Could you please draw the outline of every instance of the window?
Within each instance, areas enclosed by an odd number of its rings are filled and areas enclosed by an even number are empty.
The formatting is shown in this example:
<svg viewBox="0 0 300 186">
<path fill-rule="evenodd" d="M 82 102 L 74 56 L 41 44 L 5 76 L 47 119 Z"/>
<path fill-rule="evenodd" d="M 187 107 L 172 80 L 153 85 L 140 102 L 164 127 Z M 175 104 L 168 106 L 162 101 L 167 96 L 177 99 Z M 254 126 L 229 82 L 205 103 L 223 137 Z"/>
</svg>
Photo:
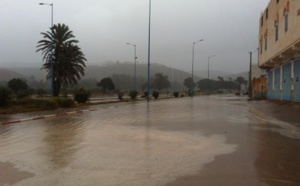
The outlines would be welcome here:
<svg viewBox="0 0 300 186">
<path fill-rule="evenodd" d="M 285 15 L 285 32 L 289 31 L 288 30 L 288 12 L 286 12 Z"/>
<path fill-rule="evenodd" d="M 265 50 L 267 50 L 267 37 L 265 35 Z"/>
<path fill-rule="evenodd" d="M 288 25 L 290 24 L 288 24 L 289 10 L 289 1 L 287 1 L 286 7 L 284 9 L 285 25 L 284 29 L 285 27 L 285 32 L 289 31 L 288 30 Z"/>
<path fill-rule="evenodd" d="M 278 23 L 275 23 L 275 41 L 277 41 L 279 37 L 278 34 Z"/>
<path fill-rule="evenodd" d="M 261 35 L 259 41 L 260 47 L 259 45 L 260 54 L 262 54 L 263 50 L 263 46 L 262 48 L 263 44 L 263 35 Z M 258 52 L 259 54 L 259 51 Z"/>
</svg>

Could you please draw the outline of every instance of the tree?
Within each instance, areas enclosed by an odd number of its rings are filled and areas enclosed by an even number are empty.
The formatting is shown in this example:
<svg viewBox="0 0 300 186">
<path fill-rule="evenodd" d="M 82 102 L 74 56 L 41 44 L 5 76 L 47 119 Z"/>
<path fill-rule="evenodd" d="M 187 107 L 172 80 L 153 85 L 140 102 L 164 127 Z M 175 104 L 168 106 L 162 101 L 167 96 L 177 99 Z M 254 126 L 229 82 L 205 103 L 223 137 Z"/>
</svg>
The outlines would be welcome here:
<svg viewBox="0 0 300 186">
<path fill-rule="evenodd" d="M 131 86 L 131 81 L 132 83 L 130 75 L 122 74 L 113 74 L 112 77 L 112 81 L 114 82 L 116 89 L 121 90 L 129 90 Z"/>
<path fill-rule="evenodd" d="M 64 24 L 58 24 L 53 26 L 50 30 L 45 33 L 44 32 L 40 33 L 42 34 L 44 39 L 38 41 L 37 52 L 41 51 L 43 56 L 44 63 L 42 69 L 45 69 L 48 73 L 46 78 L 49 80 L 51 79 L 51 57 L 52 59 L 51 51 L 52 47 L 54 48 L 53 57 L 53 72 L 54 80 L 53 84 L 55 98 L 59 95 L 61 87 L 64 85 L 76 85 L 81 78 L 84 74 L 84 69 L 86 60 L 80 48 L 77 46 L 78 40 L 72 39 L 75 38 L 68 26 Z M 53 47 L 52 44 L 52 37 L 53 39 Z"/>
<path fill-rule="evenodd" d="M 218 77 L 218 82 L 217 82 L 219 90 L 220 89 L 225 89 L 226 87 L 226 82 L 225 82 L 223 77 L 219 76 Z"/>
<path fill-rule="evenodd" d="M 221 82 L 224 82 L 224 78 L 220 76 L 218 76 L 218 80 Z"/>
<path fill-rule="evenodd" d="M 8 88 L 0 86 L 0 107 L 6 106 L 10 100 L 11 99 L 10 92 L 11 94 L 11 90 L 8 89 Z"/>
<path fill-rule="evenodd" d="M 29 90 L 29 88 L 27 84 L 24 80 L 17 78 L 15 78 L 11 80 L 8 83 L 8 87 L 12 90 L 16 97 L 20 98 L 25 97 L 29 95 L 30 95 Z"/>
<path fill-rule="evenodd" d="M 244 84 L 245 84 L 245 79 L 242 77 L 240 76 L 236 78 L 235 82 L 237 82 L 239 86 L 240 91 L 241 89 L 241 85 Z"/>
<path fill-rule="evenodd" d="M 169 88 L 171 85 L 168 79 L 168 76 L 163 74 L 164 73 L 156 73 L 153 79 L 152 78 L 151 86 L 155 89 L 160 91 L 160 90 Z"/>
<path fill-rule="evenodd" d="M 198 81 L 197 84 L 199 90 L 205 92 L 203 91 L 207 90 L 209 84 L 214 84 L 212 83 L 213 81 L 214 80 L 202 79 Z"/>
<path fill-rule="evenodd" d="M 102 87 L 102 88 L 104 92 L 114 90 L 115 88 L 115 86 L 111 78 L 107 77 L 105 78 L 104 78 L 98 83 L 97 84 L 98 87 Z"/>
<path fill-rule="evenodd" d="M 195 82 L 194 84 L 192 77 L 189 77 L 184 80 L 184 84 L 189 90 L 193 90 L 191 89 L 195 86 Z"/>
</svg>

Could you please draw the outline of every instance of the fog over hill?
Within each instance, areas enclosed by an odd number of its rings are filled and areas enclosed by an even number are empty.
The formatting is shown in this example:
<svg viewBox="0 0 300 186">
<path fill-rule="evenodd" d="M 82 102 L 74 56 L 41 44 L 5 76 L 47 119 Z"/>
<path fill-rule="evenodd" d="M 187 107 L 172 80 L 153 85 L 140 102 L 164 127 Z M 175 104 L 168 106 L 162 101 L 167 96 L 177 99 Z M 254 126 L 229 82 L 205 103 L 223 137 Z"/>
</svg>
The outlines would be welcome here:
<svg viewBox="0 0 300 186">
<path fill-rule="evenodd" d="M 2 68 L 0 68 L 0 81 L 8 81 L 14 78 L 19 78 L 24 79 L 28 78 L 26 76 L 20 73 L 18 73 L 14 71 L 8 69 Z"/>
<path fill-rule="evenodd" d="M 103 78 L 110 77 L 114 74 L 123 74 L 133 76 L 134 72 L 134 64 L 129 62 L 119 63 L 121 62 L 108 62 L 104 65 L 88 65 L 85 69 L 85 76 L 81 79 L 95 79 L 99 81 Z M 4 73 L 3 68 L 0 68 L 3 71 L 0 71 L 0 81 L 7 81 L 15 77 L 28 79 L 30 76 L 34 76 L 36 80 L 45 80 L 46 75 L 46 71 L 41 69 L 41 67 L 6 67 L 6 72 Z M 191 77 L 191 72 L 186 72 L 182 70 L 173 68 L 158 64 L 155 63 L 151 64 L 150 73 L 152 77 L 156 73 L 162 73 L 168 76 L 169 80 L 172 81 L 182 83 L 187 77 Z M 216 77 L 221 76 L 226 80 L 230 77 L 234 79 L 239 76 L 241 76 L 248 80 L 248 72 L 245 72 L 237 74 L 230 74 L 225 72 L 219 71 L 210 70 L 210 79 L 219 79 Z M 136 64 L 136 72 L 137 76 L 141 76 L 147 79 L 148 71 L 148 65 L 144 63 L 142 64 Z M 199 79 L 207 78 L 207 70 L 202 71 L 194 71 L 194 79 L 196 83 Z"/>
</svg>

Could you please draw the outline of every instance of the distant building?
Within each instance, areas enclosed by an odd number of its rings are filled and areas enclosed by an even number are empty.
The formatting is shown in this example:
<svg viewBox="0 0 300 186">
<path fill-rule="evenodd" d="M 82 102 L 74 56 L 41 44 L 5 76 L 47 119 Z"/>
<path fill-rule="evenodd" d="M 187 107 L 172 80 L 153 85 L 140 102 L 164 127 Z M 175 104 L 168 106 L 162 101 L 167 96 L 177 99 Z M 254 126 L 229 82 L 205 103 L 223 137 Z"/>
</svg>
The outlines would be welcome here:
<svg viewBox="0 0 300 186">
<path fill-rule="evenodd" d="M 266 69 L 268 72 L 267 79 L 268 77 L 268 89 L 267 98 L 272 99 L 300 102 L 300 0 L 271 0 L 268 6 L 262 14 L 260 19 L 259 32 L 259 67 Z"/>
<path fill-rule="evenodd" d="M 257 64 L 253 64 L 251 68 L 252 88 L 252 97 L 256 99 L 265 99 L 267 94 L 267 72 L 265 69 L 259 68 Z"/>
</svg>

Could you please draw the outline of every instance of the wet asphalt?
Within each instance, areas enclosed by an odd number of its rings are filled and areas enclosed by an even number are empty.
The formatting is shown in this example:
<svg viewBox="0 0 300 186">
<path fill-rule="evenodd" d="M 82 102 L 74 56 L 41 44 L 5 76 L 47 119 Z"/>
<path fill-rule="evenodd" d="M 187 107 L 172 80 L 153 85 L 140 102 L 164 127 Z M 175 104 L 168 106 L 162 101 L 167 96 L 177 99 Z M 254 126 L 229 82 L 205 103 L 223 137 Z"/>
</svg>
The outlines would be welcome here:
<svg viewBox="0 0 300 186">
<path fill-rule="evenodd" d="M 150 101 L 149 105 L 144 101 L 124 103 L 119 103 L 97 106 L 104 109 L 71 115 L 0 126 L 0 186 L 9 185 L 52 185 L 112 185 L 204 185 L 242 186 L 253 185 L 300 185 L 300 104 L 291 104 L 266 101 L 248 101 L 246 97 L 224 96 L 204 96 L 200 97 Z M 15 116 L 8 116 L 8 118 L 30 117 L 34 113 Z"/>
</svg>

